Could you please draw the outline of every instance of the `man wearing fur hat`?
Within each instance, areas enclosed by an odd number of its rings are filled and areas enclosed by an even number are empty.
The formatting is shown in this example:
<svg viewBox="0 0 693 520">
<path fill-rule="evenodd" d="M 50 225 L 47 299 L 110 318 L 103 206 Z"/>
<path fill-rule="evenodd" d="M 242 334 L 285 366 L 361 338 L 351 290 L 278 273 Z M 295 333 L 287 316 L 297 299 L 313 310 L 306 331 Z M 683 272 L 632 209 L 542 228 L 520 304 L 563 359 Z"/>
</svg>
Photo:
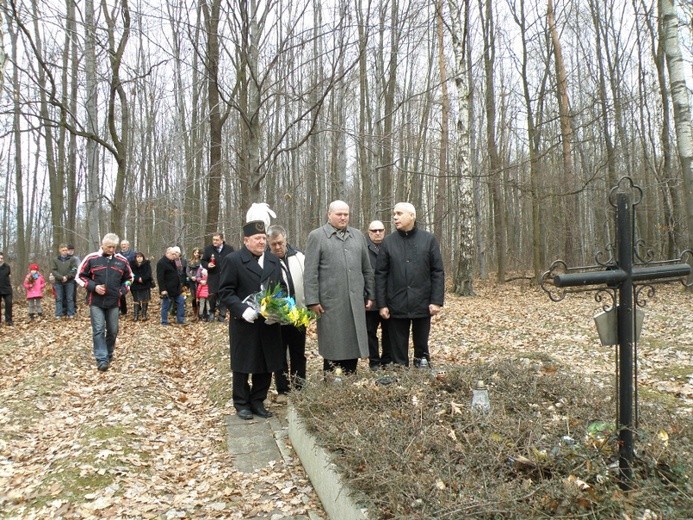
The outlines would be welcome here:
<svg viewBox="0 0 693 520">
<path fill-rule="evenodd" d="M 283 349 L 279 324 L 268 325 L 263 317 L 243 300 L 250 295 L 283 283 L 281 268 L 278 258 L 266 249 L 265 223 L 259 219 L 245 224 L 243 228 L 243 247 L 225 257 L 221 265 L 218 301 L 230 310 L 231 317 L 229 327 L 231 368 L 233 377 L 232 386 L 233 403 L 239 417 L 245 420 L 253 419 L 253 414 L 264 418 L 271 417 L 272 413 L 265 409 L 264 404 L 271 382 L 272 372 L 281 370 L 283 365 Z"/>
</svg>

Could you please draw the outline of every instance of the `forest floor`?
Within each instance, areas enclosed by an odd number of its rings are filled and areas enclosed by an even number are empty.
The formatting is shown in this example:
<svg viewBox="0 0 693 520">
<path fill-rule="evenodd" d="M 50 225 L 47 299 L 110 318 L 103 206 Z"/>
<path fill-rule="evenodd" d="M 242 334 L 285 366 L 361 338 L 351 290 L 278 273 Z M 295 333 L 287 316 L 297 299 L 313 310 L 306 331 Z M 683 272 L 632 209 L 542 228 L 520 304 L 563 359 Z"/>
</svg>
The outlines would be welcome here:
<svg viewBox="0 0 693 520">
<path fill-rule="evenodd" d="M 23 302 L 16 305 L 15 327 L 0 326 L 0 518 L 292 518 L 310 513 L 325 515 L 299 461 L 290 457 L 250 474 L 237 471 L 226 444 L 226 419 L 234 413 L 230 401 L 227 325 L 215 323 L 192 323 L 186 327 L 158 325 L 158 308 L 153 308 L 148 323 L 123 319 L 111 370 L 97 373 L 91 350 L 91 331 L 86 307 L 81 303 L 79 318 L 67 321 L 44 316 L 40 321 L 28 322 Z M 601 347 L 591 318 L 599 306 L 591 294 L 571 295 L 560 303 L 551 302 L 543 291 L 524 282 L 498 285 L 488 282 L 475 283 L 476 296 L 463 299 L 449 294 L 443 312 L 434 319 L 431 336 L 431 355 L 434 364 L 461 365 L 520 357 L 537 358 L 548 356 L 571 368 L 578 377 L 615 374 L 614 347 Z M 647 313 L 638 349 L 640 394 L 655 393 L 689 416 L 693 411 L 693 297 L 679 285 L 660 287 L 644 309 Z M 320 364 L 313 330 L 308 335 L 309 372 L 317 373 Z M 52 315 L 52 302 L 45 300 L 43 310 Z M 359 369 L 367 373 L 364 360 Z"/>
</svg>

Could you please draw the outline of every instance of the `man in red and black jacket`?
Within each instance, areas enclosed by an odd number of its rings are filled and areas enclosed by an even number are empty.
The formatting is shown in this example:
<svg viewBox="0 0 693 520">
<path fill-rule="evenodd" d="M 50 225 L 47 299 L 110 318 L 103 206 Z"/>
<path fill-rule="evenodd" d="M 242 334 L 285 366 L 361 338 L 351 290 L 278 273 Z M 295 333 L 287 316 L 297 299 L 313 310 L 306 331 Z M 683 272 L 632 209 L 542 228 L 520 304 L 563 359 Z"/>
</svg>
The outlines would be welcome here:
<svg viewBox="0 0 693 520">
<path fill-rule="evenodd" d="M 108 233 L 103 237 L 100 250 L 85 256 L 78 269 L 77 280 L 78 284 L 86 289 L 93 334 L 93 350 L 98 370 L 104 372 L 108 369 L 112 360 L 118 331 L 119 309 L 120 298 L 128 292 L 132 279 L 132 273 L 128 260 L 123 256 L 115 252 L 119 242 L 119 237 L 113 233 Z"/>
</svg>

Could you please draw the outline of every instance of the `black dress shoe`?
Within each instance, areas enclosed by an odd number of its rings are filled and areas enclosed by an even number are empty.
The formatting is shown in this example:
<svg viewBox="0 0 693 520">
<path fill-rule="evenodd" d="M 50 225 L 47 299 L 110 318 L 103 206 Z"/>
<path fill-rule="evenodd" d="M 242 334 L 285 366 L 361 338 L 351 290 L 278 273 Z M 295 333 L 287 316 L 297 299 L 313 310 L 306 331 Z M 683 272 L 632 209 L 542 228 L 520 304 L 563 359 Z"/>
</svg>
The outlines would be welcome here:
<svg viewBox="0 0 693 520">
<path fill-rule="evenodd" d="M 273 413 L 267 410 L 264 406 L 260 405 L 260 406 L 252 408 L 252 413 L 253 413 L 258 416 L 264 418 L 268 418 L 273 416 Z"/>
<path fill-rule="evenodd" d="M 249 420 L 253 419 L 253 414 L 250 410 L 246 409 L 242 409 L 237 411 L 237 416 L 241 419 L 245 420 Z"/>
</svg>

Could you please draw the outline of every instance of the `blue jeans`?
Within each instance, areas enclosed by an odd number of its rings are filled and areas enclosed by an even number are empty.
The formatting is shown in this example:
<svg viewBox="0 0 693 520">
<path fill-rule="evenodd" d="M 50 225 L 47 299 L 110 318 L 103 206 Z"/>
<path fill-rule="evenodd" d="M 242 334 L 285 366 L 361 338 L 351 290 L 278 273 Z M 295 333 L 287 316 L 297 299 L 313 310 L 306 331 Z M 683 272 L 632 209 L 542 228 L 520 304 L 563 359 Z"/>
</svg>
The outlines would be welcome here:
<svg viewBox="0 0 693 520">
<path fill-rule="evenodd" d="M 185 323 L 185 299 L 182 294 L 177 296 L 164 298 L 162 299 L 161 312 L 161 324 L 168 324 L 168 314 L 171 306 L 174 300 L 176 304 L 176 319 L 179 324 Z"/>
<path fill-rule="evenodd" d="M 93 353 L 98 364 L 107 363 L 111 361 L 118 332 L 119 320 L 119 309 L 117 306 L 112 308 L 102 308 L 91 304 L 90 310 L 93 338 Z"/>
<path fill-rule="evenodd" d="M 75 316 L 75 286 L 71 281 L 64 284 L 57 282 L 54 286 L 56 294 L 55 316 L 60 317 L 65 315 L 70 316 Z M 63 300 L 66 300 L 67 309 L 64 309 Z"/>
</svg>

